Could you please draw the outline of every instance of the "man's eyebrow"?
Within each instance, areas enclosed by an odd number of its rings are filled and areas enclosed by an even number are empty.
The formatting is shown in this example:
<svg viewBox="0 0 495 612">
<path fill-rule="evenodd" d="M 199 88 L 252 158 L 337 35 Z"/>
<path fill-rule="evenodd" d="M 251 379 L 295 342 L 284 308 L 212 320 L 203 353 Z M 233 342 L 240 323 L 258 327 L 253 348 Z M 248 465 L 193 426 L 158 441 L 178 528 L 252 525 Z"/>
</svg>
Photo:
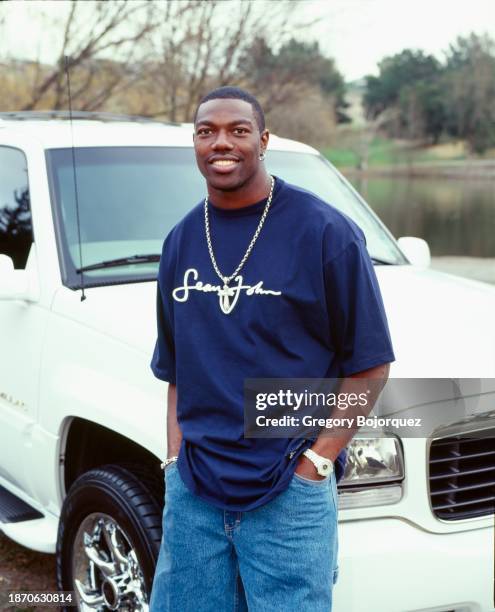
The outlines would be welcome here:
<svg viewBox="0 0 495 612">
<path fill-rule="evenodd" d="M 253 123 L 251 120 L 243 118 L 243 119 L 234 120 L 226 124 L 230 127 L 234 125 L 245 124 L 250 126 L 253 127 Z M 210 121 L 206 119 L 204 120 L 197 120 L 196 125 L 204 125 L 213 127 L 216 125 L 215 122 Z"/>
</svg>

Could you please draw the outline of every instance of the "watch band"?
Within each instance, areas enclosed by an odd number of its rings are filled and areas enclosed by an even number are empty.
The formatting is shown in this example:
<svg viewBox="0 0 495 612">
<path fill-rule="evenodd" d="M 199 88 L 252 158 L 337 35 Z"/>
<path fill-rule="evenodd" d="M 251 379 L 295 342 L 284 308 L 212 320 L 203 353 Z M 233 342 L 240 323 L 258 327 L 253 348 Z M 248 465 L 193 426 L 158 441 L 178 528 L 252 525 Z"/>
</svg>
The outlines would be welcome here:
<svg viewBox="0 0 495 612">
<path fill-rule="evenodd" d="M 168 458 L 163 462 L 161 464 L 161 469 L 165 469 L 168 465 L 178 460 L 178 457 L 176 456 Z"/>
<path fill-rule="evenodd" d="M 302 454 L 308 458 L 315 466 L 318 474 L 322 476 L 326 476 L 330 474 L 334 471 L 334 464 L 332 460 L 321 456 L 316 453 L 310 449 L 306 449 Z"/>
</svg>

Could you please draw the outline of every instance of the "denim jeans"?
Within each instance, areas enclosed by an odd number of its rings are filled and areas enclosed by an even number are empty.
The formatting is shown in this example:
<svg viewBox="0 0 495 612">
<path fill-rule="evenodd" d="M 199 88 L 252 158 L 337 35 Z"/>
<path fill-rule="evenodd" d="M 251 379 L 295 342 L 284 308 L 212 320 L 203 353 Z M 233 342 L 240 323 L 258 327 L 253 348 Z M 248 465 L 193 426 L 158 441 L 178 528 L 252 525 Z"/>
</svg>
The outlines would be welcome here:
<svg viewBox="0 0 495 612">
<path fill-rule="evenodd" d="M 165 469 L 165 504 L 163 516 L 163 535 L 151 593 L 150 612 L 293 612 L 330 612 L 332 605 L 332 587 L 337 578 L 337 488 L 334 472 L 324 480 L 312 481 L 295 474 L 287 489 L 267 504 L 247 512 L 225 511 L 209 504 L 190 492 L 184 484 L 175 463 Z"/>
</svg>

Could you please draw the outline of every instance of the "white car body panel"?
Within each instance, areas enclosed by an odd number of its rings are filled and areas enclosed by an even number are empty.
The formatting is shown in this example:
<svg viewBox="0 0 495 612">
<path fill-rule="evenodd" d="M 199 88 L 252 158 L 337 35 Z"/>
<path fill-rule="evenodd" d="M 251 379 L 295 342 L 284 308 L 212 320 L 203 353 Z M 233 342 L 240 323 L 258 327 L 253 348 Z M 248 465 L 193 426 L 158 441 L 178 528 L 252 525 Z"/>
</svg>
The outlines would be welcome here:
<svg viewBox="0 0 495 612">
<path fill-rule="evenodd" d="M 493 529 L 487 528 L 475 531 L 451 534 L 448 538 L 435 536 L 417 529 L 406 521 L 386 518 L 381 518 L 374 521 L 339 522 L 339 577 L 335 586 L 332 610 L 338 612 L 446 612 L 452 611 L 489 612 L 493 610 Z"/>
</svg>

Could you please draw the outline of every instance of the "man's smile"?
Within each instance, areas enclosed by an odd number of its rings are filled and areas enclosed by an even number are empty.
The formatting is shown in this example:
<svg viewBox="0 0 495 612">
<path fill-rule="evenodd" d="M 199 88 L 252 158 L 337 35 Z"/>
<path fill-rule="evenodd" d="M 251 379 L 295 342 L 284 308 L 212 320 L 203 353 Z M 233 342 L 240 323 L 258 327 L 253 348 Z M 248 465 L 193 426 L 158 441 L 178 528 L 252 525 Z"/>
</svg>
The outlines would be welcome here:
<svg viewBox="0 0 495 612">
<path fill-rule="evenodd" d="M 216 156 L 209 161 L 209 165 L 213 167 L 217 171 L 224 173 L 229 171 L 233 169 L 238 165 L 240 161 L 238 158 L 234 158 L 229 156 L 222 157 Z"/>
<path fill-rule="evenodd" d="M 211 163 L 214 165 L 217 166 L 229 166 L 234 165 L 239 162 L 232 160 L 217 160 Z"/>
</svg>

